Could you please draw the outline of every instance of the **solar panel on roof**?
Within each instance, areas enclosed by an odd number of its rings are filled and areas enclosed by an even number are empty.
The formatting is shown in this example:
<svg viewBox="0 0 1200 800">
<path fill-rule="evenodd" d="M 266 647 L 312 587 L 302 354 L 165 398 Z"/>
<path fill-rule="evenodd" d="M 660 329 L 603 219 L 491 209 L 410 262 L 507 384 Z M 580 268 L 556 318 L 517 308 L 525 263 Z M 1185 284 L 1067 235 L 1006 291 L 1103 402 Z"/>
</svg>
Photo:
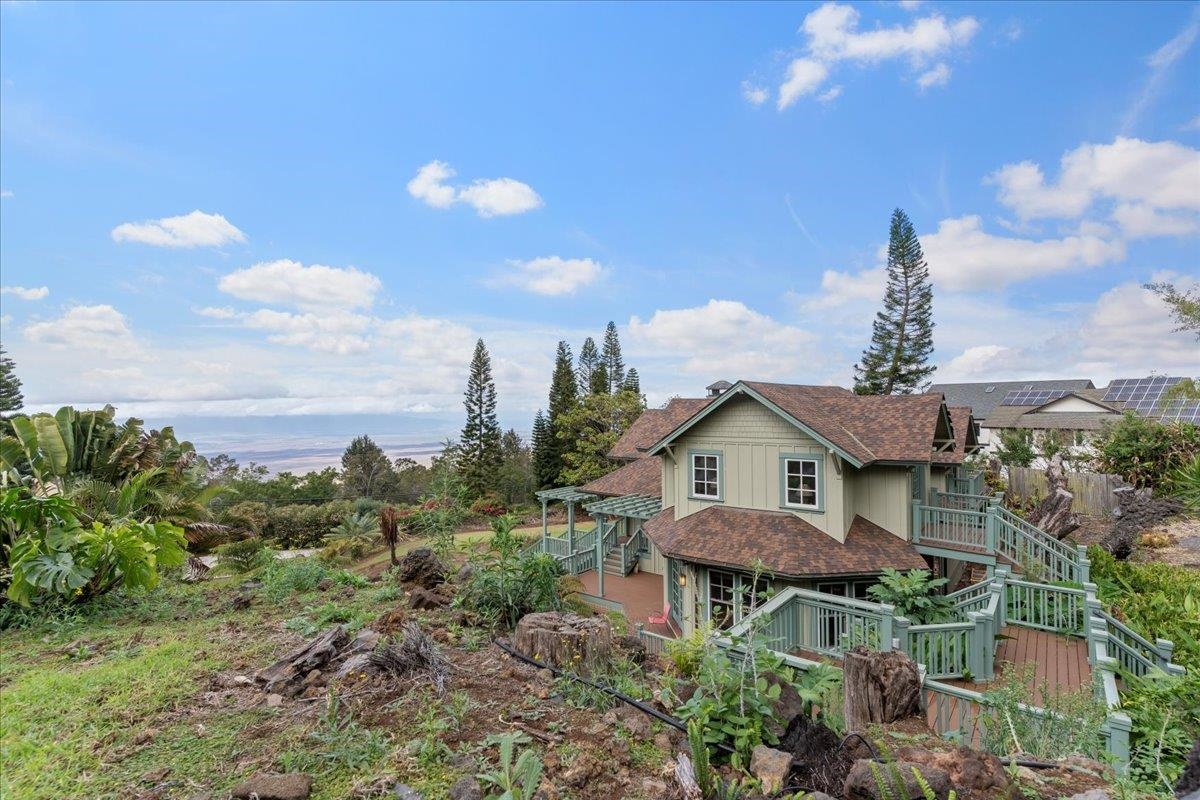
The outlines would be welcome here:
<svg viewBox="0 0 1200 800">
<path fill-rule="evenodd" d="M 1010 390 L 1001 401 L 1001 405 L 1008 406 L 1042 405 L 1052 400 L 1060 398 L 1068 394 L 1068 390 L 1031 389 Z"/>
<path fill-rule="evenodd" d="M 1156 417 L 1166 421 L 1183 421 L 1200 423 L 1200 401 L 1183 399 L 1163 400 L 1163 396 L 1171 387 L 1185 379 L 1181 377 L 1152 376 L 1147 378 L 1125 379 L 1116 379 L 1111 382 L 1103 399 L 1108 402 L 1122 403 L 1124 408 L 1133 410 L 1145 416 Z"/>
</svg>

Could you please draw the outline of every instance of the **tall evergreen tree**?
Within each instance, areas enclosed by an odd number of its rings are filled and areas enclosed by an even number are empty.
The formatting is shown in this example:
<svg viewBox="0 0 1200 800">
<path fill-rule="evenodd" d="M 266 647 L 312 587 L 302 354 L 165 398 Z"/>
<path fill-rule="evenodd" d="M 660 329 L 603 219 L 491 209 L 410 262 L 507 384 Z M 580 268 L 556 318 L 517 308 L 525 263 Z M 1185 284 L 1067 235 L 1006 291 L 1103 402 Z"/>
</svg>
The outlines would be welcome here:
<svg viewBox="0 0 1200 800">
<path fill-rule="evenodd" d="M 496 415 L 496 390 L 492 376 L 490 358 L 483 340 L 479 338 L 473 355 L 464 402 L 466 421 L 460 438 L 458 463 L 461 477 L 471 497 L 478 497 L 497 487 L 499 469 L 502 462 L 501 434 Z"/>
<path fill-rule="evenodd" d="M 902 209 L 895 209 L 891 219 L 886 271 L 887 281 L 882 308 L 874 321 L 871 343 L 855 366 L 855 392 L 859 394 L 910 394 L 925 387 L 936 366 L 927 363 L 933 349 L 932 292 L 927 264 L 912 224 Z"/>
<path fill-rule="evenodd" d="M 561 469 L 561 464 L 556 464 L 555 457 L 556 451 L 555 446 L 556 442 L 548 420 L 540 408 L 534 418 L 531 438 L 532 466 L 534 481 L 537 488 L 546 488 L 554 485 L 558 473 Z"/>
<path fill-rule="evenodd" d="M 640 377 L 636 368 L 630 368 L 626 374 L 622 389 L 626 391 L 630 391 L 638 395 L 641 395 L 640 384 Z"/>
<path fill-rule="evenodd" d="M 0 414 L 7 412 L 19 410 L 23 405 L 23 395 L 21 391 L 21 382 L 15 374 L 15 363 L 5 353 L 1 344 L 0 346 Z"/>
<path fill-rule="evenodd" d="M 582 347 L 579 355 L 577 372 L 579 395 L 584 396 L 592 392 L 593 384 L 593 373 L 602 362 L 599 350 L 591 337 L 587 337 Z"/>
<path fill-rule="evenodd" d="M 608 379 L 607 366 L 602 362 L 592 371 L 589 394 L 610 394 L 610 383 Z"/>
<path fill-rule="evenodd" d="M 557 434 L 562 416 L 572 410 L 578 403 L 579 393 L 571 349 L 565 341 L 560 341 L 557 348 L 555 365 L 549 397 L 546 421 L 548 429 L 550 442 L 546 464 L 546 486 L 557 486 L 563 466 L 562 456 L 566 446 L 560 439 Z"/>
<path fill-rule="evenodd" d="M 602 362 L 606 368 L 607 386 L 608 393 L 614 393 L 622 389 L 625 379 L 626 370 L 622 355 L 617 329 L 614 322 L 610 321 L 607 326 L 602 349 Z"/>
</svg>

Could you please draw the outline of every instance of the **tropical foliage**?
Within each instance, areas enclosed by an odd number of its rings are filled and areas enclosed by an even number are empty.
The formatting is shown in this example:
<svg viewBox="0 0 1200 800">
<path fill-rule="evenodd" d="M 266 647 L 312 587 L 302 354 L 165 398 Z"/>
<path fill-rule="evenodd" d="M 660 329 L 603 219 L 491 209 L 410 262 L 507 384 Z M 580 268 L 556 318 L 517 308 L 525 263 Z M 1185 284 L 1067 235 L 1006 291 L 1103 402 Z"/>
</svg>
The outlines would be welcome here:
<svg viewBox="0 0 1200 800">
<path fill-rule="evenodd" d="M 514 519 L 506 516 L 495 520 L 488 552 L 476 561 L 472 576 L 456 600 L 456 604 L 473 611 L 493 623 L 511 627 L 525 614 L 536 611 L 559 610 L 562 606 L 558 580 L 562 572 L 556 560 L 548 554 L 523 552 L 524 542 L 513 533 Z"/>
<path fill-rule="evenodd" d="M 1106 425 L 1095 443 L 1097 467 L 1099 471 L 1118 475 L 1138 487 L 1160 488 L 1167 484 L 1175 472 L 1187 466 L 1200 456 L 1200 427 L 1187 422 L 1173 422 L 1165 423 L 1129 412 L 1118 422 Z"/>
<path fill-rule="evenodd" d="M 942 594 L 942 589 L 947 583 L 947 578 L 933 578 L 927 570 L 914 569 L 904 573 L 885 567 L 878 583 L 868 589 L 868 593 L 877 601 L 895 606 L 897 613 L 905 617 L 913 624 L 934 624 L 946 622 L 950 619 L 953 606 L 952 601 Z"/>
<path fill-rule="evenodd" d="M 106 525 L 100 522 L 82 523 L 79 509 L 62 497 L 35 497 L 19 486 L 6 490 L 0 501 L 0 518 L 4 519 L 9 599 L 24 605 L 52 596 L 71 602 L 84 602 L 119 587 L 129 590 L 153 588 L 158 583 L 160 569 L 182 566 L 186 555 L 186 541 L 181 528 L 166 522 L 152 522 L 123 518 Z"/>
</svg>

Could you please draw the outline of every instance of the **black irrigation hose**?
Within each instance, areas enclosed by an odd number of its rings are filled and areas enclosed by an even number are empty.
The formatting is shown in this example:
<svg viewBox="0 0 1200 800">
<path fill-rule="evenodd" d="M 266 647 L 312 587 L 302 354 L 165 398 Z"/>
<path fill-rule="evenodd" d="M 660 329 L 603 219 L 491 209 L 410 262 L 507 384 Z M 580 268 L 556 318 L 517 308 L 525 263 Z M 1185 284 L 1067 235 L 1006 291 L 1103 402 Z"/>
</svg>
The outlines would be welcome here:
<svg viewBox="0 0 1200 800">
<path fill-rule="evenodd" d="M 509 655 L 519 660 L 542 669 L 548 669 L 554 674 L 563 676 L 604 692 L 650 716 L 685 733 L 687 729 L 686 725 L 680 720 L 663 713 L 654 708 L 611 687 L 596 683 L 576 674 L 539 661 L 523 654 L 513 649 L 500 639 L 493 639 L 493 643 Z M 735 753 L 734 748 L 723 743 L 718 743 L 715 747 L 729 753 Z"/>
</svg>

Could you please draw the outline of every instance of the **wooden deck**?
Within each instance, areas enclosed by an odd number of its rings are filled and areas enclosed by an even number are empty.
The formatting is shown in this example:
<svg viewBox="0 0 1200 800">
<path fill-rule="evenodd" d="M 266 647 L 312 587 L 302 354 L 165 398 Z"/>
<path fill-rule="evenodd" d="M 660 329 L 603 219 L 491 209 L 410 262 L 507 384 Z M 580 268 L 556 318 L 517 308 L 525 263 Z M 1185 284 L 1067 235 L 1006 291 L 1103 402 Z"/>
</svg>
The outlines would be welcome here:
<svg viewBox="0 0 1200 800">
<path fill-rule="evenodd" d="M 1002 674 L 1003 664 L 1007 662 L 1019 666 L 1029 664 L 1034 666 L 1033 675 L 1028 685 L 1036 702 L 1043 682 L 1051 694 L 1067 693 L 1092 684 L 1092 675 L 1087 652 L 1087 645 L 1084 639 L 1019 626 L 1006 626 L 1002 631 L 1004 638 L 999 641 L 996 654 L 996 679 Z M 958 681 L 947 682 L 977 691 L 986 691 L 992 682 L 978 683 Z"/>
<path fill-rule="evenodd" d="M 664 605 L 663 576 L 642 572 L 636 572 L 626 577 L 605 574 L 604 578 L 605 588 L 604 599 L 621 604 L 625 615 L 631 626 L 641 622 L 647 631 L 672 636 L 676 635 L 664 625 L 656 625 L 648 622 L 649 615 L 662 615 Z M 593 569 L 578 576 L 588 594 L 599 596 L 597 574 Z"/>
</svg>

